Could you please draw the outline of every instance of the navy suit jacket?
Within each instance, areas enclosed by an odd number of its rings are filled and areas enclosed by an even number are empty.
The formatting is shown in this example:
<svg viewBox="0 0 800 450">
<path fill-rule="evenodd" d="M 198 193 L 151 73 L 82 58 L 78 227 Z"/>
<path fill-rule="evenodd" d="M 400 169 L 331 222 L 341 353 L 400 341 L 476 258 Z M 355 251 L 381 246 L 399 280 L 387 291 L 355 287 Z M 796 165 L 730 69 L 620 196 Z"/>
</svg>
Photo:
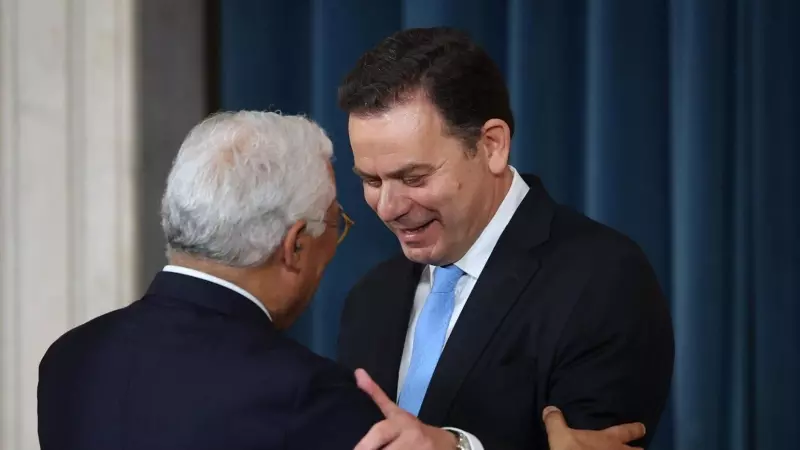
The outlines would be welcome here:
<svg viewBox="0 0 800 450">
<path fill-rule="evenodd" d="M 38 390 L 38 420 L 40 443 L 42 450 L 93 450 L 316 449 L 352 449 L 376 422 L 382 419 L 379 411 L 357 387 L 351 373 L 278 333 L 264 312 L 244 296 L 214 283 L 181 274 L 160 272 L 143 298 L 131 305 L 95 319 L 65 334 L 52 345 L 41 362 Z"/>
</svg>

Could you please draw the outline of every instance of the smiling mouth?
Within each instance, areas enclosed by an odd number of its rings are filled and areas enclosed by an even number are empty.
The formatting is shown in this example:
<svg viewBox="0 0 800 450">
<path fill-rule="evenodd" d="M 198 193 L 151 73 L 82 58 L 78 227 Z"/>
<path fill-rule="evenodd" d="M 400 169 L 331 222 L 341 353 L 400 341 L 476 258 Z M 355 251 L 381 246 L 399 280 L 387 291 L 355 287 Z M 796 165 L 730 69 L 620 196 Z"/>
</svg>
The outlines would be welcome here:
<svg viewBox="0 0 800 450">
<path fill-rule="evenodd" d="M 432 220 L 420 226 L 415 228 L 399 229 L 398 231 L 402 234 L 408 236 L 418 234 L 425 231 L 434 221 Z"/>
</svg>

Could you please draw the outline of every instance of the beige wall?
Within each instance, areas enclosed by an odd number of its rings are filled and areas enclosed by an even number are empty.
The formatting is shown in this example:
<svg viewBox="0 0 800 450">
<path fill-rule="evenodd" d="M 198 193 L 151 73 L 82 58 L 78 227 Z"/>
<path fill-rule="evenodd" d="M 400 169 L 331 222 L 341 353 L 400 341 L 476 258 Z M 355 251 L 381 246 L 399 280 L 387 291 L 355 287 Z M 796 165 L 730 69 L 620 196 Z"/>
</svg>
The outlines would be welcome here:
<svg viewBox="0 0 800 450">
<path fill-rule="evenodd" d="M 131 0 L 0 0 L 0 295 L 0 414 L 0 449 L 26 450 L 38 448 L 36 417 L 37 366 L 44 351 L 55 338 L 70 327 L 123 304 L 132 295 L 136 268 L 134 204 L 134 55 Z"/>
<path fill-rule="evenodd" d="M 158 226 L 158 203 L 165 175 L 181 139 L 192 125 L 207 113 L 205 75 L 203 2 L 198 0 L 0 0 L 0 450 L 37 450 L 36 393 L 38 364 L 46 348 L 64 331 L 108 311 L 124 305 L 140 295 L 149 276 L 163 264 L 163 245 Z"/>
</svg>

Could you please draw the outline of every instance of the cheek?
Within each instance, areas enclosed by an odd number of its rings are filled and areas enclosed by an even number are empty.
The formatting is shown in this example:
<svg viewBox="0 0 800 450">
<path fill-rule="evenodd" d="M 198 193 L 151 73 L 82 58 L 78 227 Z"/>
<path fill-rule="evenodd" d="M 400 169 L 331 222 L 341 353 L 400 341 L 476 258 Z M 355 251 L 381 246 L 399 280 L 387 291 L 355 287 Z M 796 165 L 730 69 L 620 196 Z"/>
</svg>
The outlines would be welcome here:
<svg viewBox="0 0 800 450">
<path fill-rule="evenodd" d="M 324 249 L 320 249 L 320 253 L 317 257 L 315 274 L 317 278 L 321 277 L 321 276 L 330 262 L 333 258 L 336 250 L 335 241 L 334 241 L 333 245 L 327 244 Z"/>
<path fill-rule="evenodd" d="M 449 180 L 438 180 L 433 181 L 423 188 L 410 189 L 408 193 L 410 198 L 417 204 L 427 209 L 439 211 L 452 209 L 454 204 L 458 199 L 459 189 L 459 185 Z"/>
<path fill-rule="evenodd" d="M 439 211 L 442 209 L 446 209 L 447 203 L 447 197 L 444 192 L 430 189 L 417 189 L 409 192 L 409 198 L 413 204 L 428 210 L 435 211 Z"/>
<path fill-rule="evenodd" d="M 464 222 L 470 215 L 470 197 L 465 186 L 459 183 L 451 182 L 416 190 L 410 196 L 415 204 L 427 210 L 435 212 L 445 225 L 449 228 Z"/>
</svg>

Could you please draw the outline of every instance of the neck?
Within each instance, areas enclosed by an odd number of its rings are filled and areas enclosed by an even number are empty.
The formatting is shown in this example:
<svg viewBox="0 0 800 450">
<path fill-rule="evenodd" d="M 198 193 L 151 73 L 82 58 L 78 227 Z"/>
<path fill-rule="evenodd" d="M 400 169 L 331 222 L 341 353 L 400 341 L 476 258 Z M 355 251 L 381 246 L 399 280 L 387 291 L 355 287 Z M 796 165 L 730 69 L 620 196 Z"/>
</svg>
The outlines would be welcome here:
<svg viewBox="0 0 800 450">
<path fill-rule="evenodd" d="M 503 174 L 495 179 L 491 189 L 487 190 L 487 197 L 484 203 L 485 207 L 483 213 L 480 217 L 482 217 L 482 221 L 477 224 L 478 226 L 472 240 L 473 245 L 481 233 L 488 225 L 497 212 L 509 191 L 513 181 L 513 172 L 509 166 Z"/>
<path fill-rule="evenodd" d="M 496 185 L 496 189 L 493 190 L 491 201 L 488 203 L 491 205 L 490 212 L 484 228 L 494 216 L 510 190 L 511 186 L 513 182 L 514 174 L 511 168 L 507 167 L 506 171 L 498 178 Z"/>
<path fill-rule="evenodd" d="M 509 166 L 502 175 L 494 178 L 488 188 L 485 190 L 486 196 L 481 203 L 481 209 L 475 211 L 476 220 L 471 225 L 469 237 L 469 244 L 460 249 L 460 255 L 453 260 L 453 263 L 461 259 L 475 243 L 483 231 L 489 224 L 510 190 L 514 174 Z"/>
<path fill-rule="evenodd" d="M 285 309 L 281 306 L 286 302 L 280 300 L 286 297 L 280 290 L 281 283 L 277 282 L 277 275 L 276 270 L 268 265 L 244 268 L 227 266 L 216 262 L 172 251 L 169 260 L 169 264 L 199 271 L 231 283 L 243 289 L 255 297 L 258 301 L 262 303 L 269 313 L 274 323 L 278 325 L 284 322 L 281 311 Z"/>
</svg>

